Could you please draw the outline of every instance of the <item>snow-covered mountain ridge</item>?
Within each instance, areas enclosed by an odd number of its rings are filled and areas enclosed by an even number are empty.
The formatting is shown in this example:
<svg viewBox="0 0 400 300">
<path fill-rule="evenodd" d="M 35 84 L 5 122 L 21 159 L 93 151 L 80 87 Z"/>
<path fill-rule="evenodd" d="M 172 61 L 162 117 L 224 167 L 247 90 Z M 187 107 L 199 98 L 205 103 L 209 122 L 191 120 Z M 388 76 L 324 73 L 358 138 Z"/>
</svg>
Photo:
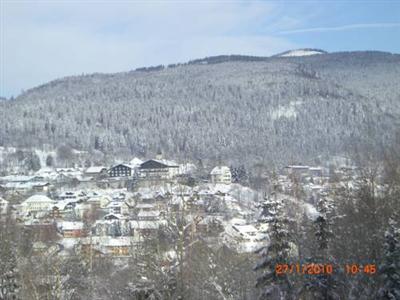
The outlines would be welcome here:
<svg viewBox="0 0 400 300">
<path fill-rule="evenodd" d="M 113 74 L 96 74 L 63 78 L 27 91 L 13 101 L 0 101 L 0 118 L 3 124 L 0 128 L 0 146 L 35 147 L 46 144 L 56 147 L 62 144 L 68 144 L 75 149 L 140 156 L 151 156 L 160 150 L 167 156 L 175 159 L 214 160 L 222 159 L 228 163 L 254 164 L 261 162 L 268 164 L 283 164 L 295 161 L 308 162 L 323 154 L 339 155 L 357 148 L 380 153 L 382 145 L 390 145 L 400 127 L 400 80 L 400 55 L 381 52 L 344 52 L 319 55 L 262 58 L 242 56 L 224 56 L 204 59 L 186 64 Z"/>
<path fill-rule="evenodd" d="M 303 48 L 305 49 L 300 49 L 290 50 L 277 55 L 275 56 L 280 57 L 295 57 L 306 56 L 322 54 L 326 54 L 329 53 L 323 50 L 317 49 Z"/>
</svg>

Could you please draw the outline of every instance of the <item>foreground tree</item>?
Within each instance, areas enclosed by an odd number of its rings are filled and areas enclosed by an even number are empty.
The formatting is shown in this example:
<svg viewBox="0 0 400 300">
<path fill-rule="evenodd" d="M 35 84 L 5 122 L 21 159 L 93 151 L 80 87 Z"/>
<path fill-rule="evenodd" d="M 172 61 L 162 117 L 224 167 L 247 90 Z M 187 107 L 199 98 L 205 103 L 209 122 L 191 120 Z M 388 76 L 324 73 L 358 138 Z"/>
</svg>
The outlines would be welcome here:
<svg viewBox="0 0 400 300">
<path fill-rule="evenodd" d="M 0 299 L 19 299 L 18 295 L 19 291 L 19 274 L 17 261 L 16 254 L 16 249 L 15 245 L 12 231 L 15 225 L 16 224 L 11 224 L 11 218 L 7 215 L 4 219 L 0 219 Z"/>
<path fill-rule="evenodd" d="M 275 191 L 266 199 L 262 205 L 261 222 L 268 225 L 268 232 L 269 240 L 266 245 L 257 251 L 263 257 L 254 269 L 262 271 L 262 273 L 257 279 L 256 287 L 261 288 L 262 292 L 259 299 L 290 299 L 292 286 L 287 273 L 279 274 L 275 271 L 278 264 L 289 264 L 292 256 L 291 253 L 293 249 L 288 228 L 291 220 L 287 217 L 284 211 L 283 201 L 279 199 Z"/>
<path fill-rule="evenodd" d="M 317 205 L 318 217 L 313 221 L 315 241 L 313 249 L 315 249 L 312 257 L 306 259 L 307 263 L 313 265 L 316 271 L 323 269 L 328 265 L 333 265 L 334 270 L 336 268 L 334 275 L 324 271 L 319 274 L 305 275 L 305 281 L 299 293 L 301 297 L 326 300 L 343 299 L 338 289 L 342 282 L 340 279 L 342 274 L 341 272 L 336 272 L 341 268 L 337 266 L 335 258 L 331 255 L 331 242 L 334 237 L 332 230 L 332 219 L 334 215 L 334 207 L 332 199 L 325 195 L 320 195 L 322 196 Z"/>
<path fill-rule="evenodd" d="M 400 299 L 400 236 L 399 229 L 395 227 L 396 223 L 391 219 L 389 223 L 389 228 L 385 235 L 386 243 L 385 241 L 384 255 L 384 259 L 383 264 L 380 271 L 382 273 L 383 281 L 383 287 L 379 291 L 378 295 L 380 299 L 391 300 Z"/>
</svg>

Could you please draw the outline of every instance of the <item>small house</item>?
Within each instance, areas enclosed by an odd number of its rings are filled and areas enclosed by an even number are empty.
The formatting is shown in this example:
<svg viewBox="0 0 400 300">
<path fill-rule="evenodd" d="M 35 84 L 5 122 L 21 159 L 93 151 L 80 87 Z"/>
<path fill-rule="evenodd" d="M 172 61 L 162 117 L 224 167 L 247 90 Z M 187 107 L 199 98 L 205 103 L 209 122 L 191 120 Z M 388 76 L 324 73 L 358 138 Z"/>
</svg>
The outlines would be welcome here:
<svg viewBox="0 0 400 300">
<path fill-rule="evenodd" d="M 225 166 L 215 166 L 217 167 L 213 168 L 210 174 L 211 176 L 211 182 L 214 184 L 231 184 L 232 180 L 232 175 L 229 167 Z"/>
<path fill-rule="evenodd" d="M 64 238 L 76 238 L 84 236 L 84 226 L 83 222 L 72 222 L 64 221 L 66 222 L 62 222 L 58 223 L 58 227 L 62 234 Z"/>
<path fill-rule="evenodd" d="M 96 178 L 103 175 L 107 175 L 107 168 L 103 166 L 93 166 L 88 168 L 87 168 L 84 173 L 84 175 L 88 177 L 92 177 Z"/>
</svg>

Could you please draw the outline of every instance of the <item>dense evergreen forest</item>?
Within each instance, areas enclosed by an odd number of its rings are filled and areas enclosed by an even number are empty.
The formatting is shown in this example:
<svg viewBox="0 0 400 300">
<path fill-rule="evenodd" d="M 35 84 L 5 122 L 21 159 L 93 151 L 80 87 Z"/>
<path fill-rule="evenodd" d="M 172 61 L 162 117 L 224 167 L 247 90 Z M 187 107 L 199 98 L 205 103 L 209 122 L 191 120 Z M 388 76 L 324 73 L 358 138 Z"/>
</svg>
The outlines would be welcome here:
<svg viewBox="0 0 400 300">
<path fill-rule="evenodd" d="M 313 162 L 319 156 L 347 153 L 355 149 L 359 152 L 366 148 L 378 156 L 386 145 L 391 143 L 399 127 L 400 103 L 400 55 L 380 52 L 348 52 L 316 55 L 305 57 L 268 57 L 224 56 L 195 60 L 189 63 L 141 69 L 125 73 L 109 74 L 94 74 L 62 78 L 24 92 L 13 100 L 0 102 L 0 146 L 34 147 L 39 148 L 46 143 L 55 148 L 65 144 L 79 150 L 96 150 L 109 154 L 125 156 L 150 156 L 161 150 L 166 156 L 178 159 L 225 160 L 229 163 L 242 163 L 253 165 L 262 162 L 275 165 L 291 162 Z"/>
</svg>

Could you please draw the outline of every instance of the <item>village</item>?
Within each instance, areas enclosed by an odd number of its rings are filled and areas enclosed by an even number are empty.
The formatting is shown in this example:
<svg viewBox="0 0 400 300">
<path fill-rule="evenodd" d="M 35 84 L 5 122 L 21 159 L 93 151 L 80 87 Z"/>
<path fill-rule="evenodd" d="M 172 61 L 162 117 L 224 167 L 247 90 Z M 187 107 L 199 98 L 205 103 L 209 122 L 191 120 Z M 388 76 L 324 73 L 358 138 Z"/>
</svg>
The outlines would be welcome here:
<svg viewBox="0 0 400 300">
<path fill-rule="evenodd" d="M 58 168 L 44 167 L 29 175 L 14 174 L 0 177 L 0 211 L 3 217 L 7 214 L 13 218 L 18 225 L 28 229 L 32 234 L 32 253 L 39 255 L 47 254 L 65 256 L 80 254 L 121 258 L 132 256 L 136 246 L 148 240 L 157 239 L 164 233 L 175 229 L 177 235 L 184 235 L 193 239 L 200 239 L 212 247 L 223 245 L 238 253 L 252 253 L 268 240 L 265 225 L 258 222 L 260 210 L 258 205 L 266 195 L 234 181 L 229 166 L 218 165 L 212 168 L 207 178 L 196 178 L 196 166 L 190 163 L 180 164 L 159 157 L 143 161 L 137 157 L 126 163 L 121 163 L 110 167 L 100 166 L 93 166 L 86 168 Z M 292 165 L 284 168 L 276 178 L 281 195 L 296 203 L 296 189 L 300 187 L 307 201 L 301 204 L 301 209 L 311 217 L 316 213 L 314 205 L 322 194 L 327 193 L 333 186 L 330 179 L 331 175 L 326 168 Z M 342 184 L 354 175 L 355 168 L 343 167 L 334 174 L 340 176 Z"/>
</svg>

